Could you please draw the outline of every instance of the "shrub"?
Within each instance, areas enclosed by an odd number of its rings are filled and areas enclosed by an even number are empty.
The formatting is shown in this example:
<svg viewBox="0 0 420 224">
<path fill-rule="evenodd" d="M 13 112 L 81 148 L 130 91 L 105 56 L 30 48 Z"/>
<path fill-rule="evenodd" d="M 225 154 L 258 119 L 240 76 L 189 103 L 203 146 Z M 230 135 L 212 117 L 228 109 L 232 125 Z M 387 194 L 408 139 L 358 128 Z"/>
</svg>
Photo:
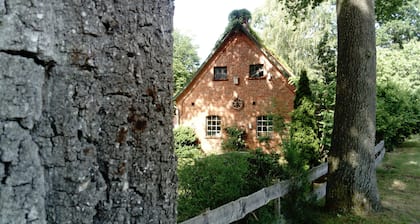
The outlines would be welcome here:
<svg viewBox="0 0 420 224">
<path fill-rule="evenodd" d="M 306 160 L 302 154 L 303 152 L 299 149 L 299 145 L 291 141 L 289 141 L 284 143 L 284 152 L 287 163 L 285 170 L 287 177 L 291 182 L 288 193 L 281 201 L 282 212 L 288 223 L 314 223 L 314 219 L 316 198 L 312 194 L 311 184 L 308 180 L 308 166 Z"/>
<path fill-rule="evenodd" d="M 290 131 L 290 137 L 294 144 L 296 144 L 296 148 L 300 151 L 300 156 L 307 165 L 311 167 L 318 165 L 321 161 L 322 155 L 318 133 L 318 126 L 316 117 L 315 112 L 315 105 L 312 99 L 313 99 L 312 93 L 309 85 L 309 81 L 307 76 L 306 71 L 303 71 L 299 80 L 296 93 L 296 97 L 294 101 L 294 107 L 295 109 L 292 114 L 292 121 Z"/>
<path fill-rule="evenodd" d="M 313 167 L 321 163 L 322 153 L 320 147 L 320 141 L 318 137 L 317 129 L 317 121 L 315 115 L 315 108 L 313 102 L 306 98 L 304 98 L 299 106 L 293 111 L 292 116 L 292 121 L 290 131 L 291 140 L 296 144 L 298 149 L 301 151 L 300 155 L 306 162 L 307 166 Z"/>
<path fill-rule="evenodd" d="M 178 171 L 179 185 L 178 210 L 178 221 L 182 221 L 204 212 L 207 209 L 212 209 L 231 201 L 235 200 L 245 194 L 244 190 L 246 185 L 248 168 L 249 168 L 248 160 L 249 154 L 233 152 L 221 155 L 211 155 L 201 159 L 196 160 L 194 164 L 184 167 Z"/>
<path fill-rule="evenodd" d="M 377 113 L 376 120 L 377 124 L 376 137 L 377 141 L 384 139 L 385 140 L 386 148 L 389 150 L 400 144 L 408 137 L 412 134 L 418 133 L 420 129 L 420 99 L 419 95 L 406 90 L 394 83 L 389 82 L 387 83 L 378 85 L 377 98 Z"/>
<path fill-rule="evenodd" d="M 189 127 L 179 127 L 175 129 L 174 130 L 175 152 L 179 159 L 180 158 L 194 158 L 198 157 L 202 155 L 198 142 L 198 139 L 193 129 Z"/>
<path fill-rule="evenodd" d="M 251 151 L 250 156 L 248 160 L 250 168 L 248 173 L 247 182 L 248 188 L 247 192 L 254 192 L 266 186 L 273 184 L 275 180 L 283 179 L 286 176 L 280 164 L 279 163 L 280 155 L 275 153 L 265 154 L 261 148 L 257 148 L 255 151 Z"/>
<path fill-rule="evenodd" d="M 200 159 L 196 159 L 195 162 L 184 166 L 178 170 L 179 185 L 178 210 L 178 221 L 182 221 L 200 214 L 208 209 L 213 209 L 234 200 L 252 193 L 264 187 L 271 185 L 274 179 L 279 179 L 283 174 L 281 167 L 278 163 L 279 155 L 275 154 L 264 154 L 261 149 L 254 152 L 230 152 L 220 155 L 211 155 Z M 256 214 L 261 218 L 267 216 L 267 209 L 273 208 L 260 208 Z M 253 220 L 252 216 L 247 216 L 245 220 Z"/>
<path fill-rule="evenodd" d="M 226 138 L 228 139 L 224 139 L 222 143 L 222 149 L 225 151 L 245 151 L 247 148 L 245 142 L 246 136 L 246 132 L 243 130 L 239 128 L 235 127 L 228 127 L 224 129 L 228 137 Z"/>
</svg>

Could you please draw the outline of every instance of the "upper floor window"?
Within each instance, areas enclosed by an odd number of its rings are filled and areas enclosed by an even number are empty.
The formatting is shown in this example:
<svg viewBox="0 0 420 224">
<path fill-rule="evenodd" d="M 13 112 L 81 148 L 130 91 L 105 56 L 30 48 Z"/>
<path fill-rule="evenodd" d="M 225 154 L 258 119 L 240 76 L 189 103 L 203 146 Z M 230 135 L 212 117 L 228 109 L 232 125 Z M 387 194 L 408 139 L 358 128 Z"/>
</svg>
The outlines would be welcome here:
<svg viewBox="0 0 420 224">
<path fill-rule="evenodd" d="M 214 67 L 214 80 L 227 80 L 227 67 L 225 66 L 221 67 Z"/>
<path fill-rule="evenodd" d="M 206 127 L 206 135 L 209 136 L 220 136 L 221 134 L 221 120 L 220 116 L 217 116 L 213 115 L 211 116 L 207 116 L 206 119 L 207 124 Z"/>
<path fill-rule="evenodd" d="M 264 76 L 263 65 L 264 64 L 254 64 L 249 66 L 249 77 L 252 78 L 259 78 Z"/>
<path fill-rule="evenodd" d="M 262 116 L 258 116 L 257 119 L 257 127 L 256 125 L 257 136 L 265 136 L 270 135 L 273 130 L 273 120 L 271 116 L 267 116 L 266 115 Z"/>
</svg>

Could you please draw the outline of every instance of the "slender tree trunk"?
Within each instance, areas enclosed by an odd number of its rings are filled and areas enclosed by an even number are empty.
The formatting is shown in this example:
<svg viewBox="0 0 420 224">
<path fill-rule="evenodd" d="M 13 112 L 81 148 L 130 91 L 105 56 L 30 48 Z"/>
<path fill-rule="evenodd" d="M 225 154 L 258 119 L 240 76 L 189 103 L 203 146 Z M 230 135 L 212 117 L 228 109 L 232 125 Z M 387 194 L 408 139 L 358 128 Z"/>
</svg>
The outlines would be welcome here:
<svg viewBox="0 0 420 224">
<path fill-rule="evenodd" d="M 55 1 L 39 0 L 0 0 L 0 215 L 0 223 L 176 223 L 176 166 L 172 144 L 172 33 L 173 0 L 137 1 L 91 0 L 86 1 L 74 0 Z"/>
<path fill-rule="evenodd" d="M 374 0 L 337 0 L 338 46 L 336 101 L 332 145 L 328 158 L 329 168 L 326 202 L 326 208 L 335 211 L 360 213 L 379 210 L 380 203 L 376 181 L 376 173 L 374 163 L 374 156 L 372 152 L 375 140 L 376 86 L 376 64 Z"/>
</svg>

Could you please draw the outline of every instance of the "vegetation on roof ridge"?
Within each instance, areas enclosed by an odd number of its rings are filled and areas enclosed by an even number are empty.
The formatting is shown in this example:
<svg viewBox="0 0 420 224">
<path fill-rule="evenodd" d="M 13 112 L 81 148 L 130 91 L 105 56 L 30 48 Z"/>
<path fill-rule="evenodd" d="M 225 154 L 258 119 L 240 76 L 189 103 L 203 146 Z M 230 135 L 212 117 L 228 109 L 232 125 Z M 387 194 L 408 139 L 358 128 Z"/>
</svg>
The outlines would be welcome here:
<svg viewBox="0 0 420 224">
<path fill-rule="evenodd" d="M 251 13 L 246 9 L 240 9 L 234 10 L 229 14 L 229 22 L 224 32 L 221 36 L 217 41 L 212 51 L 214 52 L 219 46 L 231 31 L 235 29 L 241 29 L 246 32 L 260 44 L 263 49 L 270 55 L 274 57 L 274 59 L 280 62 L 280 63 L 289 74 L 290 72 L 290 76 L 293 76 L 293 71 L 288 65 L 284 59 L 279 55 L 275 54 L 273 50 L 268 48 L 264 43 L 264 42 L 259 36 L 256 31 L 254 31 L 250 25 L 249 25 L 252 19 Z"/>
</svg>

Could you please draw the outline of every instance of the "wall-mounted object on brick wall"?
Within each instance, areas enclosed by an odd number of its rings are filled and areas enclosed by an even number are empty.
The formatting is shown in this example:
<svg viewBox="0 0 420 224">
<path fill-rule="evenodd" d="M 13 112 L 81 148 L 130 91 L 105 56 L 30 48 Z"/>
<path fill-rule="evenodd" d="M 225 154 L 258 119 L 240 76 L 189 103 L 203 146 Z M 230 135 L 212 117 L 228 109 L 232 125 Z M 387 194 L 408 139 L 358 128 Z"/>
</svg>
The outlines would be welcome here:
<svg viewBox="0 0 420 224">
<path fill-rule="evenodd" d="M 239 85 L 239 77 L 238 76 L 234 76 L 233 78 L 233 82 L 235 85 Z"/>
<path fill-rule="evenodd" d="M 232 103 L 232 108 L 237 110 L 241 110 L 244 106 L 244 101 L 238 97 L 234 99 Z"/>
</svg>

